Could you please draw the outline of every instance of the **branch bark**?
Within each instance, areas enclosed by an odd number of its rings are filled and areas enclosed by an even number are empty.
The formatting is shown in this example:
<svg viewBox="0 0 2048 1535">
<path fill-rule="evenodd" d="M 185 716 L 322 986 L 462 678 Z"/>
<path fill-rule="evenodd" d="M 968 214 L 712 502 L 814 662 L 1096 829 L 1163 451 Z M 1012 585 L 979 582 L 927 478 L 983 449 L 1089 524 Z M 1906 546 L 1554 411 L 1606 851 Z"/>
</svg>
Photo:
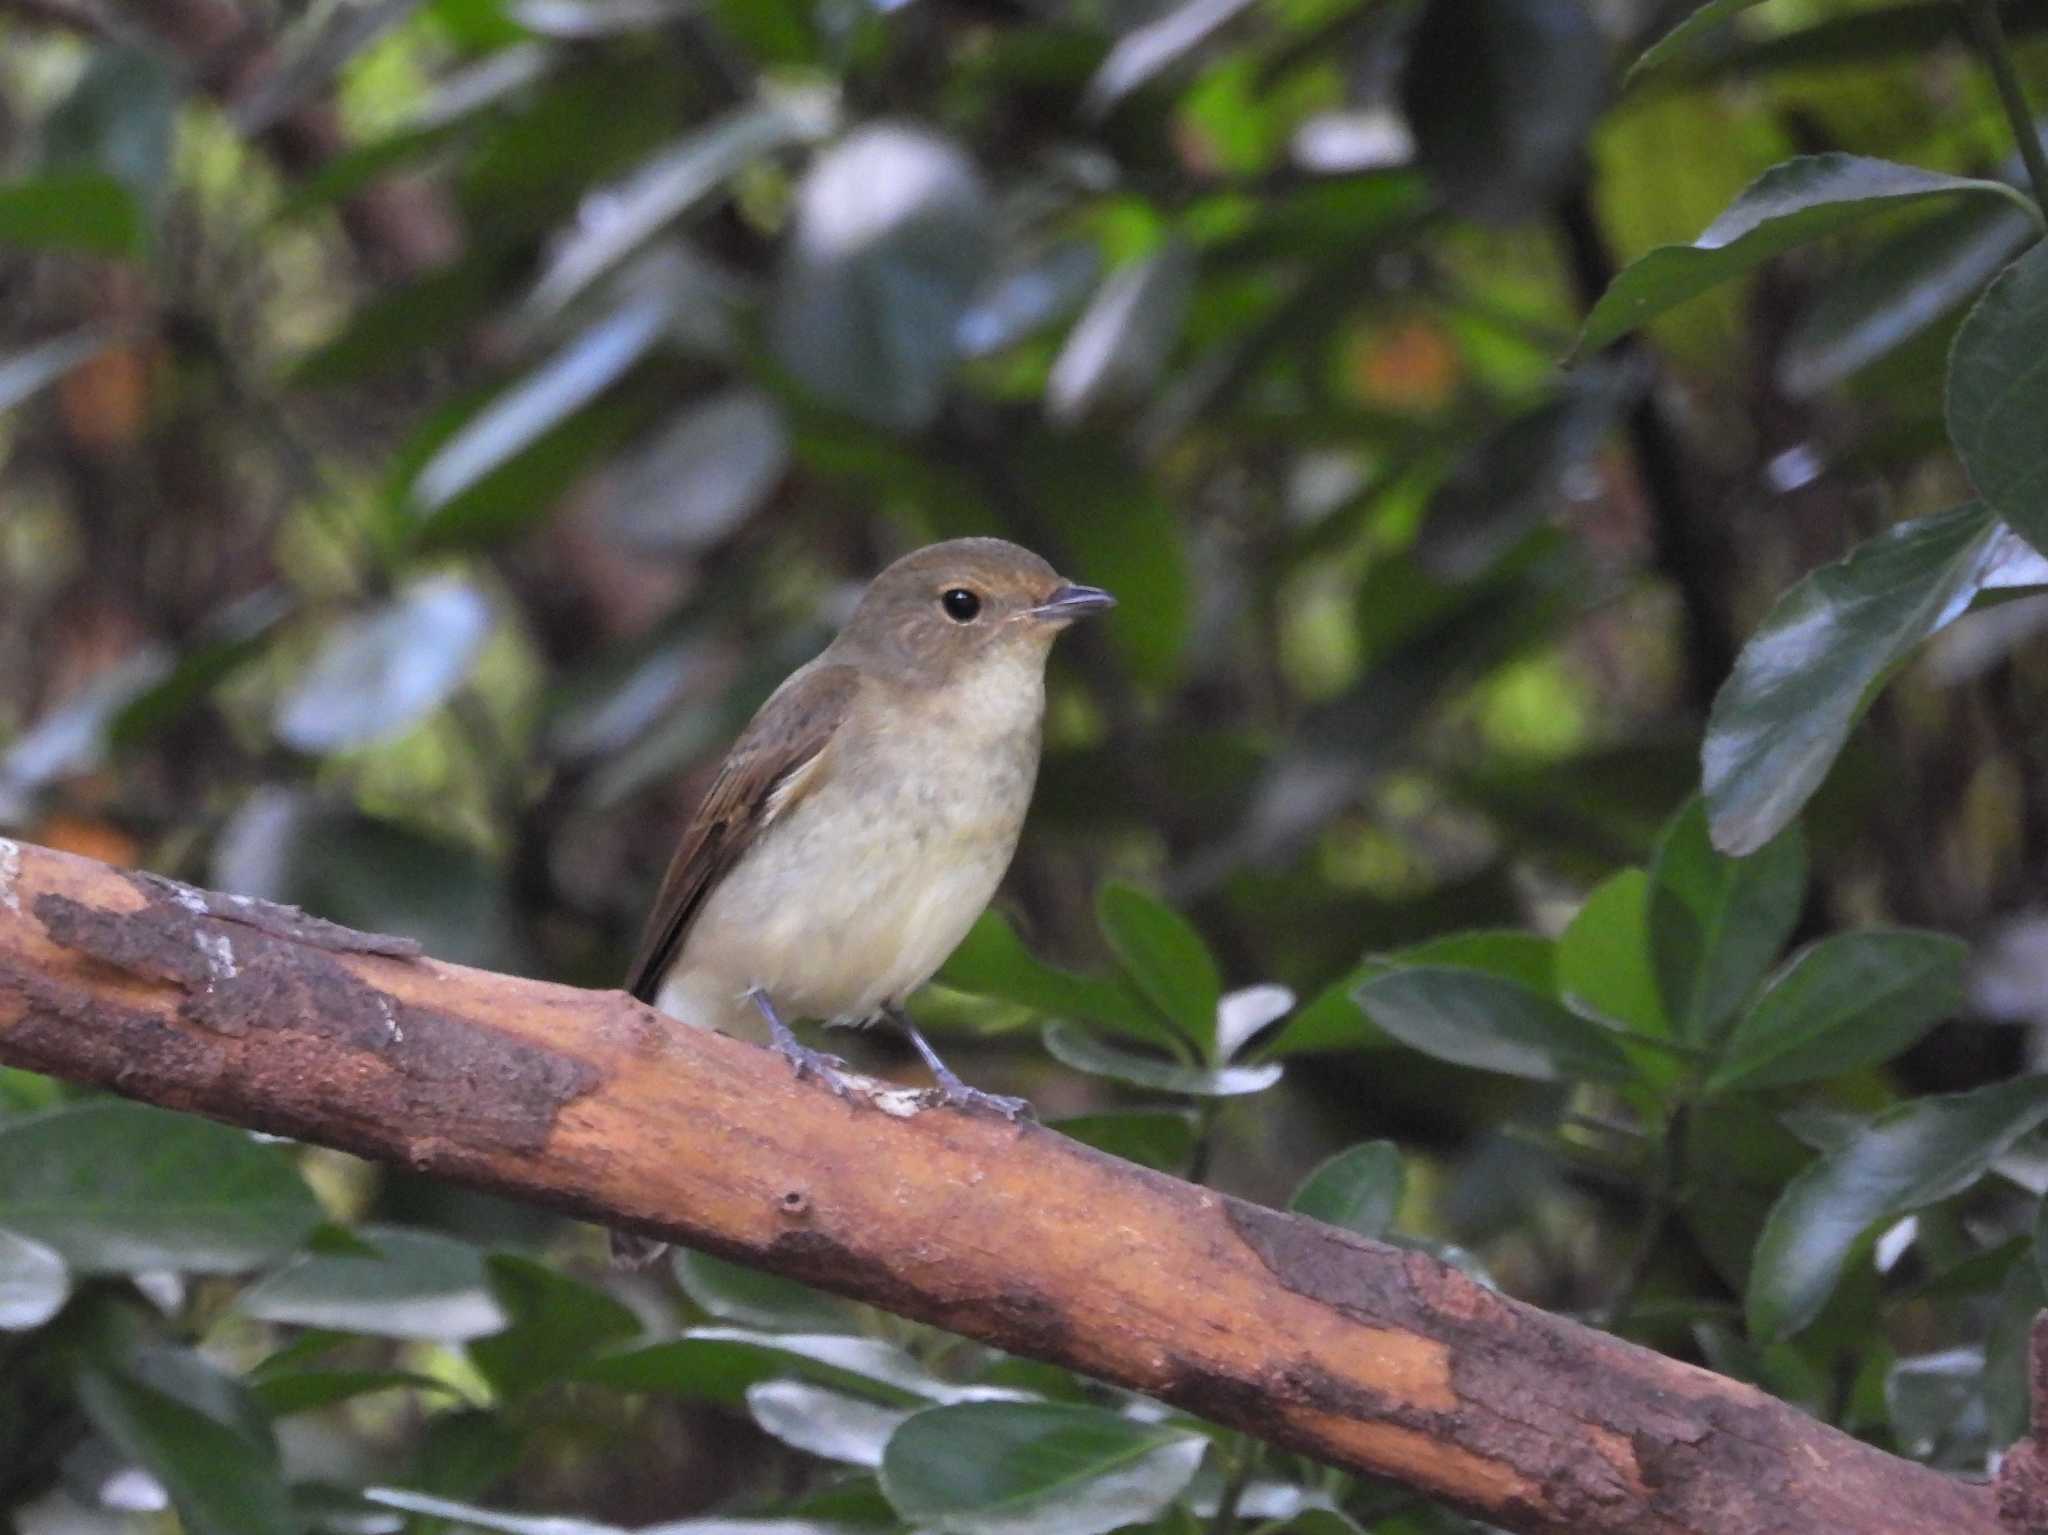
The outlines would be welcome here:
<svg viewBox="0 0 2048 1535">
<path fill-rule="evenodd" d="M 0 1061 L 265 1131 L 298 1137 L 706 1249 L 1150 1394 L 1325 1462 L 1395 1480 L 1508 1529 L 1578 1535 L 1992 1535 L 2001 1529 L 1994 1492 L 1881 1453 L 1756 1390 L 1500 1296 L 1434 1261 L 1133 1167 L 1042 1129 L 927 1107 L 921 1093 L 879 1085 L 870 1101 L 842 1101 L 752 1045 L 674 1025 L 630 999 L 466 969 L 416 956 L 409 945 L 33 846 L 0 841 Z"/>
</svg>

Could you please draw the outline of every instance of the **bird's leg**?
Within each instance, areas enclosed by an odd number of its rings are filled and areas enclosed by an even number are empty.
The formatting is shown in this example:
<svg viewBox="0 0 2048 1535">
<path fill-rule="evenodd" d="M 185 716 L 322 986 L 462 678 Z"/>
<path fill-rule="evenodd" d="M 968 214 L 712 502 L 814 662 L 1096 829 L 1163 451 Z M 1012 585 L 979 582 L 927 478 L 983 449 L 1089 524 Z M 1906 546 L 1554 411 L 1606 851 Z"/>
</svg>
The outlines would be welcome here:
<svg viewBox="0 0 2048 1535">
<path fill-rule="evenodd" d="M 886 1006 L 882 1012 L 906 1037 L 919 1054 L 935 1078 L 941 1103 L 965 1109 L 992 1112 L 1012 1121 L 1025 1117 L 1036 1118 L 1035 1113 L 1028 1101 L 1022 1098 L 992 1094 L 968 1085 L 946 1065 L 900 1006 Z"/>
<path fill-rule="evenodd" d="M 765 990 L 757 987 L 748 991 L 747 996 L 769 1024 L 772 1048 L 790 1063 L 797 1077 L 815 1076 L 842 1098 L 848 1096 L 850 1089 L 840 1073 L 848 1068 L 841 1058 L 808 1048 L 799 1042 L 787 1024 L 783 1021 Z"/>
</svg>

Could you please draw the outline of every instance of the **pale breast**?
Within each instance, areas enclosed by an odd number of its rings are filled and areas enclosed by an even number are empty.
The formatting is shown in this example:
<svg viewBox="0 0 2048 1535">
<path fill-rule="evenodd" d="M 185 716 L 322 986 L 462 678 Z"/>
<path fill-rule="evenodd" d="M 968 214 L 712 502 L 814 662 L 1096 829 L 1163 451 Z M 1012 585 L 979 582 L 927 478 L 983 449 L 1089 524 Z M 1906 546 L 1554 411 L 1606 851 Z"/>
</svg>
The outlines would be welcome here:
<svg viewBox="0 0 2048 1535">
<path fill-rule="evenodd" d="M 738 996 L 756 985 L 766 990 L 786 1016 L 854 1020 L 900 1000 L 934 974 L 985 907 L 1011 860 L 1027 809 L 1037 766 L 1042 692 L 992 681 L 986 689 L 955 690 L 950 706 L 890 711 L 891 725 L 837 742 L 823 780 L 775 821 L 705 901 L 669 981 L 700 998 Z"/>
</svg>

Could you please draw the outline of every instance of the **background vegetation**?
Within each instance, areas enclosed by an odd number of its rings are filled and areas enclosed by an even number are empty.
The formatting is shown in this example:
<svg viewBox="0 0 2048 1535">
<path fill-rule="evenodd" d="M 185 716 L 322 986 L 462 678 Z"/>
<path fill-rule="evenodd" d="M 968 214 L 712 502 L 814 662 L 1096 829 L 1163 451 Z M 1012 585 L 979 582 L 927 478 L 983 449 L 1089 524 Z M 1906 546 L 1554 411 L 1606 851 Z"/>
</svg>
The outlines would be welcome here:
<svg viewBox="0 0 2048 1535">
<path fill-rule="evenodd" d="M 1573 0 L 310 0 L 0 0 L 0 824 L 20 836 L 414 935 L 442 957 L 597 986 L 613 984 L 675 832 L 733 730 L 895 552 L 958 532 L 1002 532 L 1123 598 L 1113 620 L 1062 644 L 1038 805 L 1004 898 L 916 1009 L 972 1078 L 1119 1154 L 1440 1254 L 1514 1293 L 1751 1381 L 1896 1452 L 1975 1474 L 2025 1427 L 2019 1339 L 2042 1301 L 2048 804 L 2040 631 L 2048 619 L 2048 266 L 2025 94 L 2048 6 L 1931 3 Z M 1429 1532 L 1463 1520 L 1061 1374 L 691 1255 L 652 1277 L 608 1273 L 598 1232 L 345 1160 L 0 1072 L 0 1529 L 63 1533 L 175 1519 L 195 1535 L 476 1526 L 545 1535 L 701 1517 L 674 1530 Z"/>
</svg>

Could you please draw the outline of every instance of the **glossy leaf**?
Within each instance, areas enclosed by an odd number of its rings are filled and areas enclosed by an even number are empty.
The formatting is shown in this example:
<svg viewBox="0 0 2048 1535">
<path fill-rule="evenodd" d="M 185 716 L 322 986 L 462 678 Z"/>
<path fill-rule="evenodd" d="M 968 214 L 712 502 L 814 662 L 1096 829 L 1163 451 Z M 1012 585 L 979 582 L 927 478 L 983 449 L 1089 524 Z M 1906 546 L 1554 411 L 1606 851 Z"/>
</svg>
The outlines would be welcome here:
<svg viewBox="0 0 2048 1535">
<path fill-rule="evenodd" d="M 1745 858 L 1725 857 L 1709 843 L 1705 805 L 1696 797 L 1679 812 L 1661 838 L 1651 870 L 1650 917 L 1653 958 L 1665 1009 L 1683 1041 L 1711 1042 L 1759 982 L 1791 934 L 1805 893 L 1806 865 L 1803 841 L 1795 824 Z"/>
<path fill-rule="evenodd" d="M 70 1277 L 62 1255 L 44 1243 L 0 1227 L 0 1332 L 29 1330 L 40 1326 L 61 1310 L 71 1291 Z"/>
<path fill-rule="evenodd" d="M 659 553 L 685 553 L 713 546 L 733 533 L 775 488 L 788 467 L 791 441 L 780 412 L 771 399 L 756 391 L 737 388 L 698 403 L 652 441 L 616 467 L 606 503 L 606 526 L 633 547 Z"/>
<path fill-rule="evenodd" d="M 821 1387 L 794 1381 L 765 1381 L 746 1388 L 746 1403 L 757 1426 L 781 1442 L 822 1458 L 870 1468 L 880 1467 L 888 1439 L 912 1413 Z"/>
<path fill-rule="evenodd" d="M 290 1535 L 298 1526 L 266 1422 L 241 1386 L 189 1351 L 163 1348 L 143 1350 L 119 1367 L 86 1369 L 77 1380 L 80 1401 L 99 1430 L 162 1483 L 192 1535 Z"/>
<path fill-rule="evenodd" d="M 1071 315 L 1086 300 L 1100 273 L 1100 256 L 1093 242 L 1071 240 L 1057 243 L 991 275 L 956 325 L 955 343 L 962 356 L 971 358 L 992 355 Z"/>
<path fill-rule="evenodd" d="M 819 155 L 799 191 L 794 236 L 772 303 L 770 331 L 779 361 L 822 401 L 874 424 L 910 431 L 929 423 L 939 410 L 956 358 L 954 334 L 985 273 L 990 253 L 988 195 L 980 173 L 958 144 L 919 129 L 885 124 L 862 127 Z"/>
<path fill-rule="evenodd" d="M 1683 302 L 1750 271 L 1771 257 L 1881 213 L 1930 199 L 1965 196 L 1996 199 L 2025 206 L 2020 193 L 2001 182 L 1955 176 L 1855 155 L 1833 153 L 1789 159 L 1758 177 L 1692 244 L 1658 247 L 1630 265 L 1617 276 L 1590 312 L 1576 345 L 1580 355 L 1596 351 Z"/>
<path fill-rule="evenodd" d="M 1069 1024 L 1054 1021 L 1043 1028 L 1043 1043 L 1055 1059 L 1076 1070 L 1145 1089 L 1198 1097 L 1228 1097 L 1261 1092 L 1277 1083 L 1284 1069 L 1277 1063 L 1211 1068 L 1196 1067 L 1141 1054 L 1098 1039 Z"/>
<path fill-rule="evenodd" d="M 1220 974 L 1200 935 L 1183 916 L 1134 886 L 1112 882 L 1100 889 L 1097 902 L 1097 919 L 1112 950 L 1139 989 L 1206 1054 L 1214 1058 L 1217 1013 L 1222 991 Z"/>
<path fill-rule="evenodd" d="M 984 913 L 943 966 L 938 979 L 944 984 L 966 992 L 1012 1002 L 1043 1016 L 1078 1018 L 1126 1037 L 1173 1047 L 1180 1039 L 1174 1028 L 1123 985 L 1054 968 L 1037 959 L 1025 946 L 1005 916 L 997 910 Z"/>
<path fill-rule="evenodd" d="M 454 1343 L 500 1331 L 510 1320 L 488 1284 L 483 1254 L 470 1245 L 435 1233 L 387 1227 L 363 1227 L 358 1234 L 375 1247 L 375 1255 L 339 1254 L 309 1256 L 243 1292 L 236 1309 L 253 1319 L 388 1337 Z"/>
<path fill-rule="evenodd" d="M 1029 1535 L 1057 1530 L 1063 1535 L 1094 1535 L 1153 1517 L 1188 1485 L 1207 1447 L 1206 1437 L 1161 1425 L 1142 1423 L 1100 1408 L 1046 1404 L 982 1403 L 930 1409 L 907 1420 L 890 1440 L 881 1467 L 882 1488 L 903 1520 L 941 1535 Z"/>
<path fill-rule="evenodd" d="M 118 177 L 98 171 L 74 170 L 54 172 L 31 180 L 0 184 L 0 245 L 55 247 L 114 257 L 138 255 L 143 243 L 145 224 L 143 212 L 134 194 Z"/>
<path fill-rule="evenodd" d="M 1187 1167 L 1196 1142 L 1194 1117 L 1186 1111 L 1161 1110 L 1085 1115 L 1052 1121 L 1048 1127 L 1104 1152 L 1161 1171 L 1178 1174 Z"/>
<path fill-rule="evenodd" d="M 1584 141 L 1608 93 L 1607 43 L 1598 24 L 1578 0 L 1431 0 L 1415 29 L 1401 81 L 1401 105 L 1414 134 L 1418 158 L 1437 187 L 1462 211 L 1496 221 L 1511 221 L 1539 207 L 1577 170 Z"/>
<path fill-rule="evenodd" d="M 1549 996 L 1485 972 L 1444 965 L 1402 967 L 1366 980 L 1357 990 L 1358 1002 L 1381 1028 L 1410 1047 L 1455 1064 L 1543 1081 L 1581 1078 L 1622 1082 L 1632 1075 L 1628 1060 L 1608 1030 L 1569 1011 Z"/>
<path fill-rule="evenodd" d="M 1377 1240 L 1390 1228 L 1401 1206 L 1405 1175 L 1399 1150 L 1392 1142 L 1382 1140 L 1363 1143 L 1333 1155 L 1311 1172 L 1294 1194 L 1289 1206 L 1291 1210 Z"/>
<path fill-rule="evenodd" d="M 698 1327 L 677 1339 L 590 1361 L 575 1370 L 576 1379 L 628 1390 L 655 1391 L 695 1399 L 741 1403 L 747 1387 L 763 1380 L 795 1376 L 820 1384 L 904 1403 L 969 1399 L 980 1393 L 973 1388 L 954 1387 L 925 1372 L 903 1349 L 877 1339 L 836 1334 L 777 1333 L 734 1327 Z"/>
<path fill-rule="evenodd" d="M 1785 593 L 1744 646 L 1734 668 L 1715 698 L 1702 751 L 1702 780 L 1715 846 L 1733 855 L 1751 854 L 1785 830 L 1824 780 L 1853 727 L 1890 674 L 1920 643 L 1964 613 L 1978 589 L 2001 530 L 1985 506 L 1973 504 L 1899 524 L 1808 575 Z"/>
<path fill-rule="evenodd" d="M 126 1102 L 96 1101 L 65 1106 L 0 1127 L 0 1227 L 53 1249 L 81 1275 L 158 1269 L 224 1274 L 250 1269 L 297 1246 L 321 1222 L 320 1208 L 285 1152 L 220 1124 Z"/>
<path fill-rule="evenodd" d="M 749 1327 L 780 1328 L 806 1332 L 857 1331 L 858 1305 L 778 1275 L 732 1263 L 685 1248 L 676 1248 L 670 1259 L 671 1271 L 689 1298 L 714 1317 Z"/>
<path fill-rule="evenodd" d="M 1346 975 L 1333 982 L 1294 1015 L 1261 1054 L 1284 1055 L 1317 1050 L 1383 1048 L 1392 1042 L 1360 1005 L 1356 993 L 1365 982 L 1404 965 L 1444 964 L 1482 971 L 1545 994 L 1556 990 L 1556 946 L 1538 934 L 1506 930 L 1478 930 L 1449 934 L 1397 952 L 1371 955 Z"/>
<path fill-rule="evenodd" d="M 511 1321 L 505 1329 L 470 1343 L 469 1356 L 502 1397 L 517 1398 L 550 1384 L 607 1346 L 638 1335 L 642 1326 L 632 1310 L 602 1291 L 526 1258 L 496 1254 L 485 1262 L 490 1290 Z"/>
<path fill-rule="evenodd" d="M 1104 407 L 1140 399 L 1150 390 L 1172 354 L 1195 286 L 1196 266 L 1192 247 L 1178 239 L 1170 239 L 1155 252 L 1112 273 L 1070 331 L 1047 380 L 1046 409 L 1052 421 L 1070 425 Z"/>
<path fill-rule="evenodd" d="M 1843 933 L 1823 940 L 1797 955 L 1733 1029 L 1721 1064 L 1709 1080 L 1709 1090 L 1756 1089 L 1846 1073 L 1889 1060 L 1963 1005 L 1963 969 L 1969 950 L 1960 940 L 1938 933 L 1899 931 Z"/>
<path fill-rule="evenodd" d="M 1564 1000 L 1651 1037 L 1668 1037 L 1672 1029 L 1657 985 L 1649 927 L 1650 879 L 1645 870 L 1627 868 L 1595 887 L 1558 941 L 1556 953 L 1557 985 Z"/>
<path fill-rule="evenodd" d="M 1219 999 L 1216 1012 L 1215 1056 L 1220 1061 L 1234 1060 L 1248 1042 L 1292 1010 L 1296 1000 L 1292 990 L 1276 984 L 1266 983 L 1236 990 L 1225 994 Z"/>
<path fill-rule="evenodd" d="M 450 697 L 469 677 L 492 624 L 490 605 L 479 589 L 455 577 L 437 577 L 419 581 L 380 608 L 334 626 L 309 667 L 278 705 L 274 723 L 281 739 L 303 752 L 326 752 L 368 745 L 400 735 Z"/>
<path fill-rule="evenodd" d="M 1996 278 L 1963 322 L 1950 353 L 1947 383 L 1948 432 L 1981 499 L 2039 550 L 2048 550 L 2048 448 L 2037 428 L 2048 409 L 2048 386 L 2038 365 L 2048 342 L 2048 245 L 2036 244 Z"/>
<path fill-rule="evenodd" d="M 1177 63 L 1250 5 L 1252 0 L 1185 0 L 1118 37 L 1087 86 L 1083 100 L 1083 111 L 1098 117 L 1107 113 L 1119 101 Z"/>
<path fill-rule="evenodd" d="M 2007 1147 L 2048 1118 L 2048 1078 L 2032 1076 L 1953 1095 L 1916 1099 L 1884 1112 L 1794 1179 L 1775 1203 L 1757 1243 L 1746 1304 L 1751 1332 L 1769 1341 L 1799 1332 L 1819 1315 L 1860 1241 L 1878 1225 L 1968 1189 Z"/>
</svg>

